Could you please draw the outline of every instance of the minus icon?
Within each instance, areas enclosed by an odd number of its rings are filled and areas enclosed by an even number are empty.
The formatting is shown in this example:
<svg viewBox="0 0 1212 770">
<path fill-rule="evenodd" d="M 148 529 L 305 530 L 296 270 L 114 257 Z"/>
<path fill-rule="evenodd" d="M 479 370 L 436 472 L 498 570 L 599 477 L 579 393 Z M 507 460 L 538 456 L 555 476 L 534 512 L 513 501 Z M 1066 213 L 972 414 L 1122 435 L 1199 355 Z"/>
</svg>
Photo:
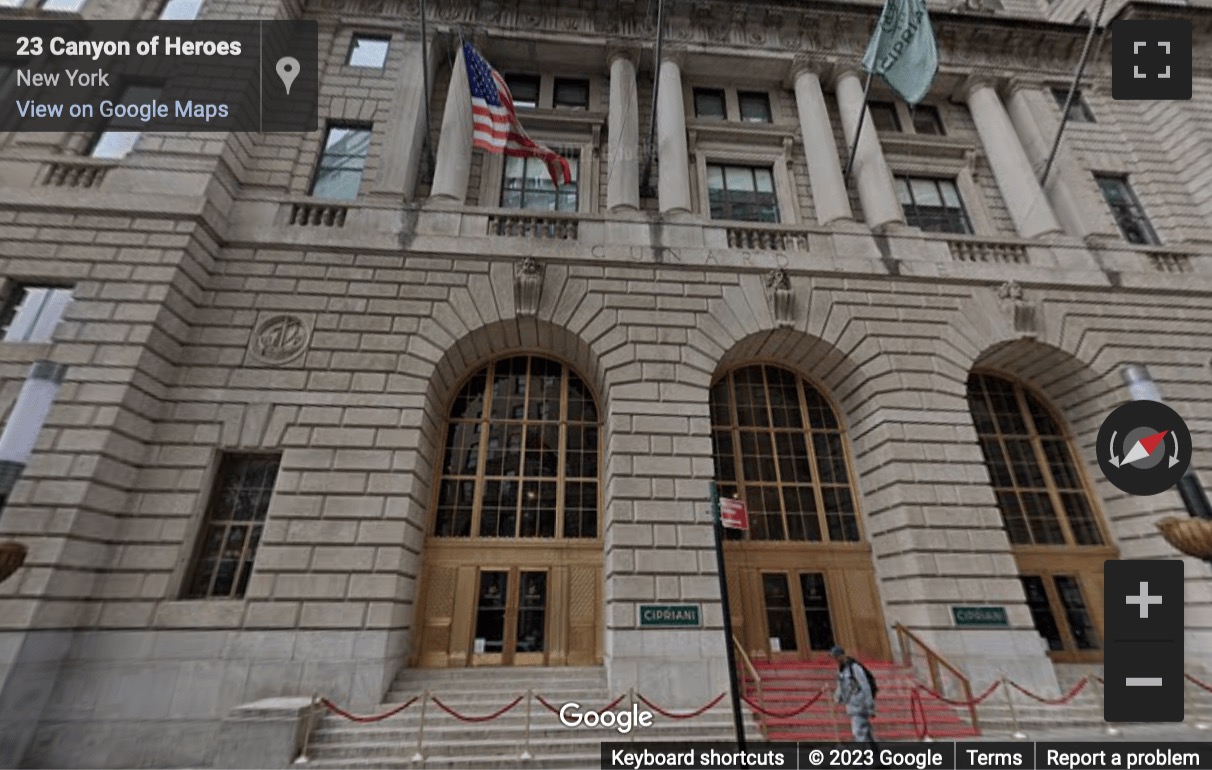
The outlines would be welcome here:
<svg viewBox="0 0 1212 770">
<path fill-rule="evenodd" d="M 1163 686 L 1163 679 L 1160 677 L 1127 677 L 1125 681 L 1127 687 L 1159 687 Z"/>
</svg>

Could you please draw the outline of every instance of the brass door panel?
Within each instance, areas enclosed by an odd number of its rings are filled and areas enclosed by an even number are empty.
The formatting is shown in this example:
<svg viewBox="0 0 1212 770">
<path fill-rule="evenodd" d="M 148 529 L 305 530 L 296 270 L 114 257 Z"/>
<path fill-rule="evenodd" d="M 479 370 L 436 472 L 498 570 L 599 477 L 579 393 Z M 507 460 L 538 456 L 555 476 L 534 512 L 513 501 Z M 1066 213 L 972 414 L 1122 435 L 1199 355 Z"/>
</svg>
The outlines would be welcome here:
<svg viewBox="0 0 1212 770">
<path fill-rule="evenodd" d="M 497 544 L 480 540 L 474 544 L 434 540 L 427 541 L 417 618 L 421 618 L 416 666 L 443 667 L 514 665 L 596 665 L 602 663 L 604 623 L 601 544 L 597 541 L 566 543 L 504 541 Z M 504 575 L 502 587 L 489 596 L 483 575 L 493 573 Z"/>
</svg>

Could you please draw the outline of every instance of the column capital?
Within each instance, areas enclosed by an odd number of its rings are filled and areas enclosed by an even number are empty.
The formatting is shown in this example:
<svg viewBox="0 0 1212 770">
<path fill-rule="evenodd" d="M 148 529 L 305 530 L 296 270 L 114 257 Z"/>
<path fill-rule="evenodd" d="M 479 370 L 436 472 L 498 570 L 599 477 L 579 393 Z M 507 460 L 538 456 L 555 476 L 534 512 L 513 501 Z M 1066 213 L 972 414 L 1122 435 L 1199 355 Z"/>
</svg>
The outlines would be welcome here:
<svg viewBox="0 0 1212 770">
<path fill-rule="evenodd" d="M 667 41 L 662 48 L 660 60 L 658 66 L 668 62 L 674 64 L 680 69 L 684 69 L 689 51 L 682 45 L 670 45 Z"/>
<path fill-rule="evenodd" d="M 810 74 L 815 76 L 822 82 L 829 82 L 837 65 L 836 57 L 819 54 L 812 54 L 802 53 L 794 56 L 788 63 L 786 74 L 785 84 L 792 89 L 796 80 L 803 74 Z"/>
<path fill-rule="evenodd" d="M 971 75 L 961 81 L 956 90 L 957 95 L 967 102 L 976 91 L 986 88 L 992 89 L 996 94 L 998 83 L 996 79 L 992 77 L 983 75 Z"/>
<path fill-rule="evenodd" d="M 641 51 L 637 45 L 625 42 L 612 42 L 606 46 L 605 59 L 608 67 L 612 67 L 615 61 L 620 58 L 625 59 L 635 66 L 639 65 Z"/>
<path fill-rule="evenodd" d="M 832 87 L 836 90 L 838 83 L 842 80 L 848 78 L 856 78 L 861 84 L 866 76 L 866 72 L 862 68 L 861 63 L 849 62 L 842 62 L 834 65 L 829 75 L 829 81 Z"/>
<path fill-rule="evenodd" d="M 1032 78 L 1020 76 L 1015 76 L 1008 79 L 1005 84 L 1005 91 L 1007 95 L 1013 95 L 1020 91 L 1040 91 L 1044 90 L 1046 86 L 1044 82 L 1037 78 Z"/>
</svg>

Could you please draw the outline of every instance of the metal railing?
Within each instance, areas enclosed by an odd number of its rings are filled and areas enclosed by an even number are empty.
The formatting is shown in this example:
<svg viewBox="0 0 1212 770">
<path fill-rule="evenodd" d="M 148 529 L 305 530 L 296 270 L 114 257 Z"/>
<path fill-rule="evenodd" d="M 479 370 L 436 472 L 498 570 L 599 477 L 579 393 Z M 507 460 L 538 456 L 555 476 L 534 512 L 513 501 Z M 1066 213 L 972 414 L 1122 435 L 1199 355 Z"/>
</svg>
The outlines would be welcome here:
<svg viewBox="0 0 1212 770">
<path fill-rule="evenodd" d="M 979 731 L 979 721 L 969 678 L 955 666 L 949 662 L 899 622 L 893 625 L 896 632 L 903 665 L 911 671 L 915 671 L 914 660 L 916 651 L 924 657 L 931 687 L 936 692 L 944 695 L 947 691 L 944 686 L 943 671 L 949 673 L 959 685 L 963 700 L 967 705 L 973 728 Z"/>
<path fill-rule="evenodd" d="M 740 683 L 743 693 L 748 691 L 748 682 L 752 680 L 759 704 L 762 708 L 766 707 L 763 690 L 762 678 L 737 637 L 733 635 L 732 640 L 742 664 L 740 674 Z"/>
</svg>

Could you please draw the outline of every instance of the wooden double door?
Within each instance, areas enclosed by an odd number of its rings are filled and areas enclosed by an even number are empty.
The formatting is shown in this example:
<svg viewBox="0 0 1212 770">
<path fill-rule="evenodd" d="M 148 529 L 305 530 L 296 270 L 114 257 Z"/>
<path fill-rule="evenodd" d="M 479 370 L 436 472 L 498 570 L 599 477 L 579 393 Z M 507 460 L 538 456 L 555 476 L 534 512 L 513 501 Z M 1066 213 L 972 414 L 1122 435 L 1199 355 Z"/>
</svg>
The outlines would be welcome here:
<svg viewBox="0 0 1212 770">
<path fill-rule="evenodd" d="M 1057 663 L 1097 663 L 1103 660 L 1103 573 L 1105 560 L 1119 558 L 1115 548 L 1081 547 L 1020 546 L 1015 548 L 1015 556 L 1028 606 L 1036 628 L 1047 644 L 1049 657 Z"/>
<path fill-rule="evenodd" d="M 839 644 L 856 656 L 889 660 L 890 651 L 869 547 L 864 544 L 799 544 L 745 541 L 725 544 L 733 632 L 751 658 L 772 660 L 805 659 L 827 655 L 832 645 Z"/>
<path fill-rule="evenodd" d="M 580 665 L 596 665 L 602 662 L 603 608 L 601 543 L 468 543 L 431 541 L 426 546 L 421 591 L 419 646 L 414 665 L 425 667 Z"/>
</svg>

